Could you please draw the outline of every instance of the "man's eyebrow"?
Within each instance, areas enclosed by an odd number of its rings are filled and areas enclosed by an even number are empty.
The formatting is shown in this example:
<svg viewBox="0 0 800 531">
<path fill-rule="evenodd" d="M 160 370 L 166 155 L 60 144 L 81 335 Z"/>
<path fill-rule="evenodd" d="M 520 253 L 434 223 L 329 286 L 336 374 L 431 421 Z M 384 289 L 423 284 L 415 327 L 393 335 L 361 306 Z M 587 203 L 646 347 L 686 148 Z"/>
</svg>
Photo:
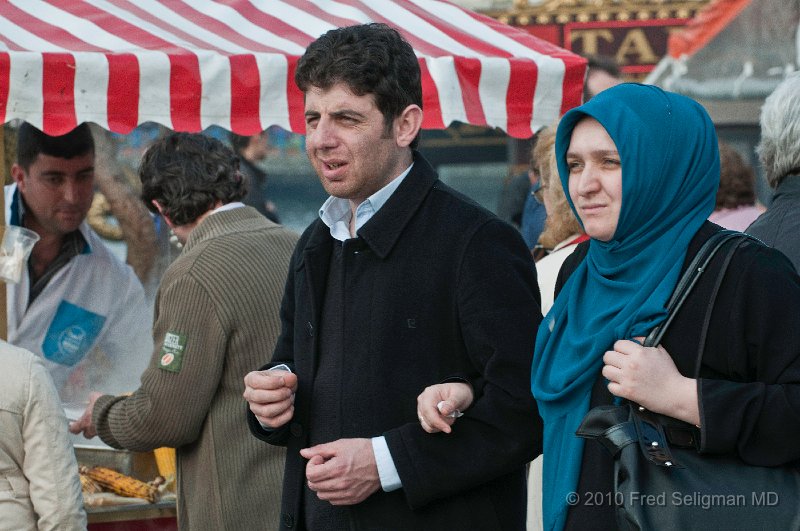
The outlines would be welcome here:
<svg viewBox="0 0 800 531">
<path fill-rule="evenodd" d="M 331 115 L 335 117 L 354 117 L 362 119 L 366 116 L 364 114 L 352 109 L 343 109 L 341 110 L 332 112 Z"/>
</svg>

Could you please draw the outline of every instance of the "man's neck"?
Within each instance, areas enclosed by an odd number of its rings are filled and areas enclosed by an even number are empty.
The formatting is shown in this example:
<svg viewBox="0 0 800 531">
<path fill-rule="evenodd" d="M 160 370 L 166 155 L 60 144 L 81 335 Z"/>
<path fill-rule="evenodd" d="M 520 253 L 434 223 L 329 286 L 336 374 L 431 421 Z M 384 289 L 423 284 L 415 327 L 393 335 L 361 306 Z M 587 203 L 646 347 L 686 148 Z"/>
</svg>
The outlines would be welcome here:
<svg viewBox="0 0 800 531">
<path fill-rule="evenodd" d="M 33 247 L 29 260 L 30 265 L 32 269 L 34 278 L 38 278 L 42 276 L 47 269 L 55 260 L 59 255 L 64 242 L 64 236 L 46 233 L 36 232 L 40 235 L 40 239 Z"/>
</svg>

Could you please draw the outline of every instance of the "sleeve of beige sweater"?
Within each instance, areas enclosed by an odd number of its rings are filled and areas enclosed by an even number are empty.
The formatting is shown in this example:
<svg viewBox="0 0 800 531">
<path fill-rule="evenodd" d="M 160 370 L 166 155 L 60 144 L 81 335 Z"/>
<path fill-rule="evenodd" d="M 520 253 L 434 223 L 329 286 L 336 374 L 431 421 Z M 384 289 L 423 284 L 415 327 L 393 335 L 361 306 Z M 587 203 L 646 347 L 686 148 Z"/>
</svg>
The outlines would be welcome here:
<svg viewBox="0 0 800 531">
<path fill-rule="evenodd" d="M 86 529 L 86 517 L 75 455 L 68 437 L 67 420 L 61 407 L 57 392 L 48 372 L 38 358 L 31 356 L 28 394 L 24 412 L 23 429 L 24 453 L 23 472 L 29 483 L 30 499 L 38 518 L 37 530 L 77 531 Z"/>
<path fill-rule="evenodd" d="M 192 275 L 183 275 L 172 278 L 164 277 L 156 303 L 156 320 L 153 331 L 154 349 L 150 364 L 142 375 L 140 387 L 129 397 L 102 396 L 95 404 L 93 419 L 102 440 L 113 447 L 139 451 L 147 451 L 163 446 L 177 447 L 196 440 L 219 385 L 224 365 L 228 334 L 215 311 L 216 305 L 202 283 Z"/>
</svg>

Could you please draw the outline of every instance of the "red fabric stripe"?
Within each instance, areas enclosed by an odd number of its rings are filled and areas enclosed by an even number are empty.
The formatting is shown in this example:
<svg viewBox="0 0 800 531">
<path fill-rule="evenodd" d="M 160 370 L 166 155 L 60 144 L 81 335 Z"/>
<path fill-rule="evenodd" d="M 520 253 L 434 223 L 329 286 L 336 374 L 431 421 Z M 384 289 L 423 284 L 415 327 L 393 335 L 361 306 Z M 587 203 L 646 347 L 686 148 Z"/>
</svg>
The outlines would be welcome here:
<svg viewBox="0 0 800 531">
<path fill-rule="evenodd" d="M 201 80 L 199 70 L 199 61 L 195 55 L 170 55 L 170 97 L 172 128 L 177 131 L 192 132 L 199 132 L 201 128 L 200 112 L 201 108 Z"/>
<path fill-rule="evenodd" d="M 231 43 L 233 43 L 249 51 L 264 52 L 274 52 L 278 50 L 243 36 L 234 29 L 214 18 L 192 8 L 188 5 L 181 2 L 170 2 L 164 4 L 175 13 L 202 28 L 213 33 Z M 204 46 L 208 48 L 210 44 Z"/>
<path fill-rule="evenodd" d="M 6 116 L 8 101 L 10 81 L 10 57 L 8 53 L 0 53 L 0 123 L 6 123 Z"/>
<path fill-rule="evenodd" d="M 425 59 L 421 58 L 419 61 L 421 72 L 421 78 L 423 93 L 423 122 L 422 127 L 428 129 L 442 129 L 446 127 L 443 121 L 437 88 L 433 79 L 428 69 Z"/>
<path fill-rule="evenodd" d="M 71 54 L 55 53 L 43 54 L 43 84 L 42 88 L 44 100 L 43 109 L 43 131 L 51 135 L 62 135 L 74 129 L 77 125 L 75 113 L 74 88 L 75 70 L 75 60 Z"/>
<path fill-rule="evenodd" d="M 315 4 L 307 0 L 294 0 L 291 4 L 308 14 L 325 21 L 336 27 L 344 27 L 360 23 L 356 20 L 334 16 L 321 9 Z"/>
<path fill-rule="evenodd" d="M 507 134 L 517 138 L 528 138 L 532 136 L 531 124 L 533 109 L 533 98 L 538 77 L 538 66 L 530 59 L 510 58 L 511 64 L 509 86 L 506 101 L 508 123 Z"/>
<path fill-rule="evenodd" d="M 562 102 L 560 112 L 562 116 L 569 110 L 581 104 L 583 95 L 583 87 L 587 63 L 586 59 L 576 56 L 572 58 L 564 58 L 565 68 L 565 72 L 562 87 Z"/>
<path fill-rule="evenodd" d="M 475 51 L 479 54 L 500 57 L 511 57 L 510 53 L 490 43 L 465 32 L 463 28 L 454 26 L 448 21 L 440 18 L 410 2 L 406 3 L 397 2 L 410 12 L 425 20 L 432 25 L 465 47 Z M 511 31 L 521 31 L 508 25 L 502 25 L 494 23 L 494 28 L 503 34 L 507 34 Z M 494 22 L 491 18 L 482 15 L 472 16 L 484 24 L 487 20 Z M 434 55 L 450 55 L 450 53 L 442 50 Z"/>
<path fill-rule="evenodd" d="M 480 98 L 479 87 L 482 66 L 479 59 L 459 58 L 455 60 L 455 66 L 460 86 L 468 123 L 475 125 L 486 125 L 487 122 Z"/>
<path fill-rule="evenodd" d="M 250 3 L 239 0 L 218 0 L 219 3 L 227 5 L 234 9 L 250 22 L 264 29 L 296 44 L 304 48 L 308 46 L 315 38 L 301 31 L 295 26 L 285 21 L 270 15 L 256 8 Z"/>
<path fill-rule="evenodd" d="M 135 16 L 192 45 L 203 49 L 214 50 L 215 48 L 204 41 L 174 26 L 162 19 L 154 16 L 148 12 L 143 10 L 135 3 L 128 2 L 125 0 L 106 0 L 117 6 L 130 12 Z M 157 47 L 153 48 L 168 53 L 177 52 L 186 49 L 176 45 L 171 45 L 163 49 Z M 169 6 L 172 4 L 165 4 Z"/>
<path fill-rule="evenodd" d="M 166 53 L 174 53 L 184 49 L 149 32 L 123 19 L 119 18 L 108 12 L 97 8 L 85 2 L 63 2 L 59 4 L 59 8 L 83 19 L 88 20 L 109 33 L 142 48 L 162 51 Z"/>
<path fill-rule="evenodd" d="M 295 56 L 288 56 L 287 81 L 287 96 L 290 128 L 293 133 L 305 134 L 304 101 L 304 94 L 297 86 L 294 81 L 294 77 L 299 57 Z"/>
<path fill-rule="evenodd" d="M 253 55 L 237 55 L 230 57 L 231 81 L 231 129 L 238 134 L 247 135 L 258 134 L 262 129 L 259 117 L 260 81 L 256 60 Z"/>
<path fill-rule="evenodd" d="M 410 44 L 418 55 L 424 55 L 436 57 L 450 55 L 447 51 L 440 48 L 423 39 L 422 39 L 400 27 L 396 21 L 388 19 L 379 12 L 369 8 L 364 1 L 353 0 L 338 0 L 339 2 L 353 7 L 361 11 L 373 21 L 386 24 L 397 29 Z"/>
<path fill-rule="evenodd" d="M 138 125 L 139 92 L 140 84 L 140 72 L 138 60 L 134 54 L 107 54 L 109 67 L 108 72 L 108 92 L 107 113 L 108 127 L 111 131 L 124 134 L 128 133 Z"/>
<path fill-rule="evenodd" d="M 60 27 L 51 25 L 29 14 L 18 9 L 8 2 L 0 1 L 0 15 L 6 18 L 11 22 L 31 33 L 48 42 L 71 51 L 97 51 L 98 49 L 77 38 L 73 35 Z"/>
</svg>

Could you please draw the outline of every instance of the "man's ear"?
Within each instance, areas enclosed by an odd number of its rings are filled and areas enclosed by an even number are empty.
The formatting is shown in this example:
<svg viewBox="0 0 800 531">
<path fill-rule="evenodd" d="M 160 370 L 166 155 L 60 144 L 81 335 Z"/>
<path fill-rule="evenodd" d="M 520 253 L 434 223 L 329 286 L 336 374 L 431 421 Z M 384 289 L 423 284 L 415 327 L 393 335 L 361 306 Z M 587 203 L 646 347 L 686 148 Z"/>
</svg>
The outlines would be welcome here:
<svg viewBox="0 0 800 531">
<path fill-rule="evenodd" d="M 394 125 L 396 142 L 399 147 L 408 147 L 416 137 L 420 130 L 423 116 L 422 109 L 417 105 L 413 104 L 406 107 L 399 116 L 395 118 Z"/>
<path fill-rule="evenodd" d="M 26 175 L 25 171 L 18 163 L 13 163 L 11 170 L 11 175 L 20 190 L 24 191 L 26 183 L 25 181 Z"/>
</svg>

